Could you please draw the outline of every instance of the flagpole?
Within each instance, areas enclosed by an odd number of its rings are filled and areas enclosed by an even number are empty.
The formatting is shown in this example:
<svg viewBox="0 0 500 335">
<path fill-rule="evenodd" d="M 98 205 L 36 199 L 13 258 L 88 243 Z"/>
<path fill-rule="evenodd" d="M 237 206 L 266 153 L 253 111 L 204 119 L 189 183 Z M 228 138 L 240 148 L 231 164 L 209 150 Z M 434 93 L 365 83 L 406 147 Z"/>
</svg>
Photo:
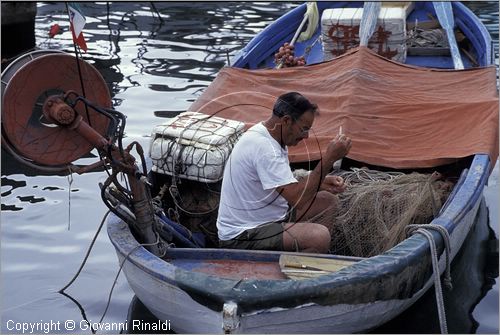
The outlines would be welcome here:
<svg viewBox="0 0 500 335">
<path fill-rule="evenodd" d="M 75 56 L 80 83 L 83 97 L 86 98 L 86 94 L 80 65 L 76 40 L 77 36 L 75 36 L 75 32 L 74 31 L 71 27 L 72 23 L 71 20 L 71 16 L 67 2 L 65 2 L 65 4 L 69 18 L 70 22 L 70 29 L 72 33 L 72 34 Z M 89 125 L 90 126 L 92 126 L 89 113 L 87 104 L 84 104 Z"/>
</svg>

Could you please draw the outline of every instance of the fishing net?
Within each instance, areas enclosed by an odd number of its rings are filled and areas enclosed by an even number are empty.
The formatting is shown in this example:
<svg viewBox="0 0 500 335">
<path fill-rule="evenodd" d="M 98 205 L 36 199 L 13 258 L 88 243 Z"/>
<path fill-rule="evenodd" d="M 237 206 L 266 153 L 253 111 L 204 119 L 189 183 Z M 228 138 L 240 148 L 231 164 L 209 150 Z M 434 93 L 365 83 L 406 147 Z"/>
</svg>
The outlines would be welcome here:
<svg viewBox="0 0 500 335">
<path fill-rule="evenodd" d="M 416 173 L 406 174 L 398 172 L 384 172 L 366 169 L 351 168 L 351 171 L 337 171 L 332 173 L 343 177 L 348 187 L 343 193 L 339 194 L 339 207 L 335 210 L 329 209 L 310 220 L 331 227 L 332 238 L 331 247 L 331 253 L 364 257 L 370 257 L 381 253 L 393 247 L 405 238 L 404 228 L 410 224 L 427 224 L 436 216 L 453 188 L 453 183 L 443 180 L 442 175 L 436 172 L 429 174 Z"/>
<path fill-rule="evenodd" d="M 410 30 L 408 33 L 407 43 L 408 47 L 421 47 L 444 48 L 449 48 L 446 32 L 444 29 L 435 29 L 425 30 L 415 28 L 417 29 Z"/>
</svg>

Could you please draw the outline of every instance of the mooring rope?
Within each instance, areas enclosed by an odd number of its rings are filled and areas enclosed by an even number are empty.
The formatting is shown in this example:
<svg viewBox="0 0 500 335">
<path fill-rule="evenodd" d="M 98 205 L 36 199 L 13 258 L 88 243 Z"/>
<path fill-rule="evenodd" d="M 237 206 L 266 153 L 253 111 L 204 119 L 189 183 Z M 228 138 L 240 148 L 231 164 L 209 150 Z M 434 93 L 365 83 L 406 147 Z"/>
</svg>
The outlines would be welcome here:
<svg viewBox="0 0 500 335">
<path fill-rule="evenodd" d="M 124 258 L 121 263 L 118 271 L 116 275 L 113 283 L 109 293 L 105 309 L 99 321 L 100 324 L 103 320 L 108 310 L 110 303 L 113 291 L 115 287 L 120 273 L 125 263 L 125 262 L 134 251 L 141 247 L 152 246 L 156 245 L 160 243 L 160 238 L 159 234 L 155 232 L 157 238 L 155 242 L 151 243 L 146 243 L 140 244 L 131 249 Z M 166 247 L 163 254 L 157 257 L 162 258 L 166 253 L 167 249 Z"/>
<path fill-rule="evenodd" d="M 63 293 L 76 279 L 78 277 L 87 261 L 91 251 L 98 236 L 103 226 L 106 219 L 110 212 L 110 210 L 108 210 L 103 217 L 103 218 L 90 244 L 86 254 L 77 272 L 71 280 L 62 288 L 57 292 L 59 293 Z"/>
<path fill-rule="evenodd" d="M 446 317 L 443 294 L 440 280 L 439 261 L 434 238 L 432 234 L 429 230 L 434 230 L 439 232 L 443 238 L 445 248 L 446 260 L 446 264 L 444 282 L 446 287 L 451 290 L 452 288 L 450 270 L 450 251 L 451 251 L 448 231 L 444 227 L 433 224 L 426 224 L 422 225 L 408 225 L 406 228 L 407 235 L 412 235 L 418 233 L 427 238 L 430 246 L 434 280 L 435 292 L 437 306 L 441 332 L 443 335 L 448 333 Z"/>
<path fill-rule="evenodd" d="M 146 243 L 140 244 L 136 246 L 131 250 L 127 254 L 124 258 L 121 263 L 118 271 L 116 275 L 109 293 L 105 309 L 99 321 L 100 324 L 103 320 L 109 308 L 111 300 L 112 294 L 116 285 L 117 281 L 125 262 L 134 251 L 141 247 L 153 246 L 160 243 L 160 236 L 155 232 L 157 238 L 155 242 L 151 243 Z M 112 212 L 109 209 L 105 214 L 99 226 L 97 231 L 92 240 L 90 244 L 86 254 L 77 272 L 69 282 L 63 288 L 58 291 L 58 293 L 65 294 L 64 292 L 77 278 L 80 274 L 89 257 L 91 251 L 108 215 Z M 166 248 L 163 255 L 157 256 L 161 258 L 164 256 L 167 250 Z"/>
</svg>

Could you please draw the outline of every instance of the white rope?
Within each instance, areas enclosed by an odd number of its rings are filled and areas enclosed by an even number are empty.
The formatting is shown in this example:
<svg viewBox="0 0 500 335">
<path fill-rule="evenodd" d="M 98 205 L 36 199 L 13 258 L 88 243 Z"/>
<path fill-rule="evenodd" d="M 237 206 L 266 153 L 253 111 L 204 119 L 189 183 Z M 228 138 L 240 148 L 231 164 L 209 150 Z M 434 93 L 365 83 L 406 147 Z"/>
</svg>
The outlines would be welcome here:
<svg viewBox="0 0 500 335">
<path fill-rule="evenodd" d="M 434 280 L 435 292 L 437 306 L 441 332 L 443 335 L 448 333 L 444 301 L 440 279 L 440 275 L 437 251 L 435 241 L 433 235 L 429 230 L 434 230 L 440 233 L 444 241 L 446 258 L 446 264 L 444 282 L 446 287 L 451 290 L 452 288 L 450 270 L 450 251 L 451 251 L 448 232 L 444 227 L 433 224 L 427 224 L 423 225 L 407 225 L 406 230 L 408 235 L 419 233 L 427 238 L 430 246 Z"/>
<path fill-rule="evenodd" d="M 73 177 L 71 168 L 68 168 L 69 172 L 68 176 L 68 225 L 67 230 L 70 231 L 71 221 L 71 194 L 72 190 L 71 189 L 73 181 Z"/>
<path fill-rule="evenodd" d="M 342 171 L 339 173 L 333 173 L 333 174 L 340 176 L 344 179 L 344 183 L 348 186 L 352 186 L 353 184 L 364 183 L 378 182 L 389 181 L 396 179 L 398 177 L 405 175 L 405 173 L 399 172 L 386 172 L 374 170 L 363 168 L 351 168 L 351 171 Z"/>
</svg>

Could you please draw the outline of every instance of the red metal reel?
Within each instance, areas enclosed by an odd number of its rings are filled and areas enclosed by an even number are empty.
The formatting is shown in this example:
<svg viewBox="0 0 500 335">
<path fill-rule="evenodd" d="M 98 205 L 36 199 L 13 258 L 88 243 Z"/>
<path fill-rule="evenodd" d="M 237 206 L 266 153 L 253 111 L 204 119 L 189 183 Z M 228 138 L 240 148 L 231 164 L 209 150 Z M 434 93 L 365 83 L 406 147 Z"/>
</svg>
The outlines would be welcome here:
<svg viewBox="0 0 500 335">
<path fill-rule="evenodd" d="M 7 139 L 17 154 L 29 159 L 36 163 L 48 166 L 57 166 L 66 165 L 89 153 L 93 149 L 92 145 L 74 131 L 66 128 L 46 123 L 43 118 L 42 106 L 49 96 L 63 93 L 72 90 L 83 96 L 77 65 L 75 57 L 68 54 L 58 53 L 38 57 L 23 65 L 11 78 L 2 93 L 2 136 Z M 111 97 L 107 86 L 102 76 L 92 65 L 79 59 L 86 99 L 98 106 L 108 108 L 112 107 Z M 84 104 L 79 103 L 76 107 L 77 113 L 99 133 L 104 136 L 109 123 L 109 119 L 89 108 L 90 121 L 88 120 Z"/>
</svg>

